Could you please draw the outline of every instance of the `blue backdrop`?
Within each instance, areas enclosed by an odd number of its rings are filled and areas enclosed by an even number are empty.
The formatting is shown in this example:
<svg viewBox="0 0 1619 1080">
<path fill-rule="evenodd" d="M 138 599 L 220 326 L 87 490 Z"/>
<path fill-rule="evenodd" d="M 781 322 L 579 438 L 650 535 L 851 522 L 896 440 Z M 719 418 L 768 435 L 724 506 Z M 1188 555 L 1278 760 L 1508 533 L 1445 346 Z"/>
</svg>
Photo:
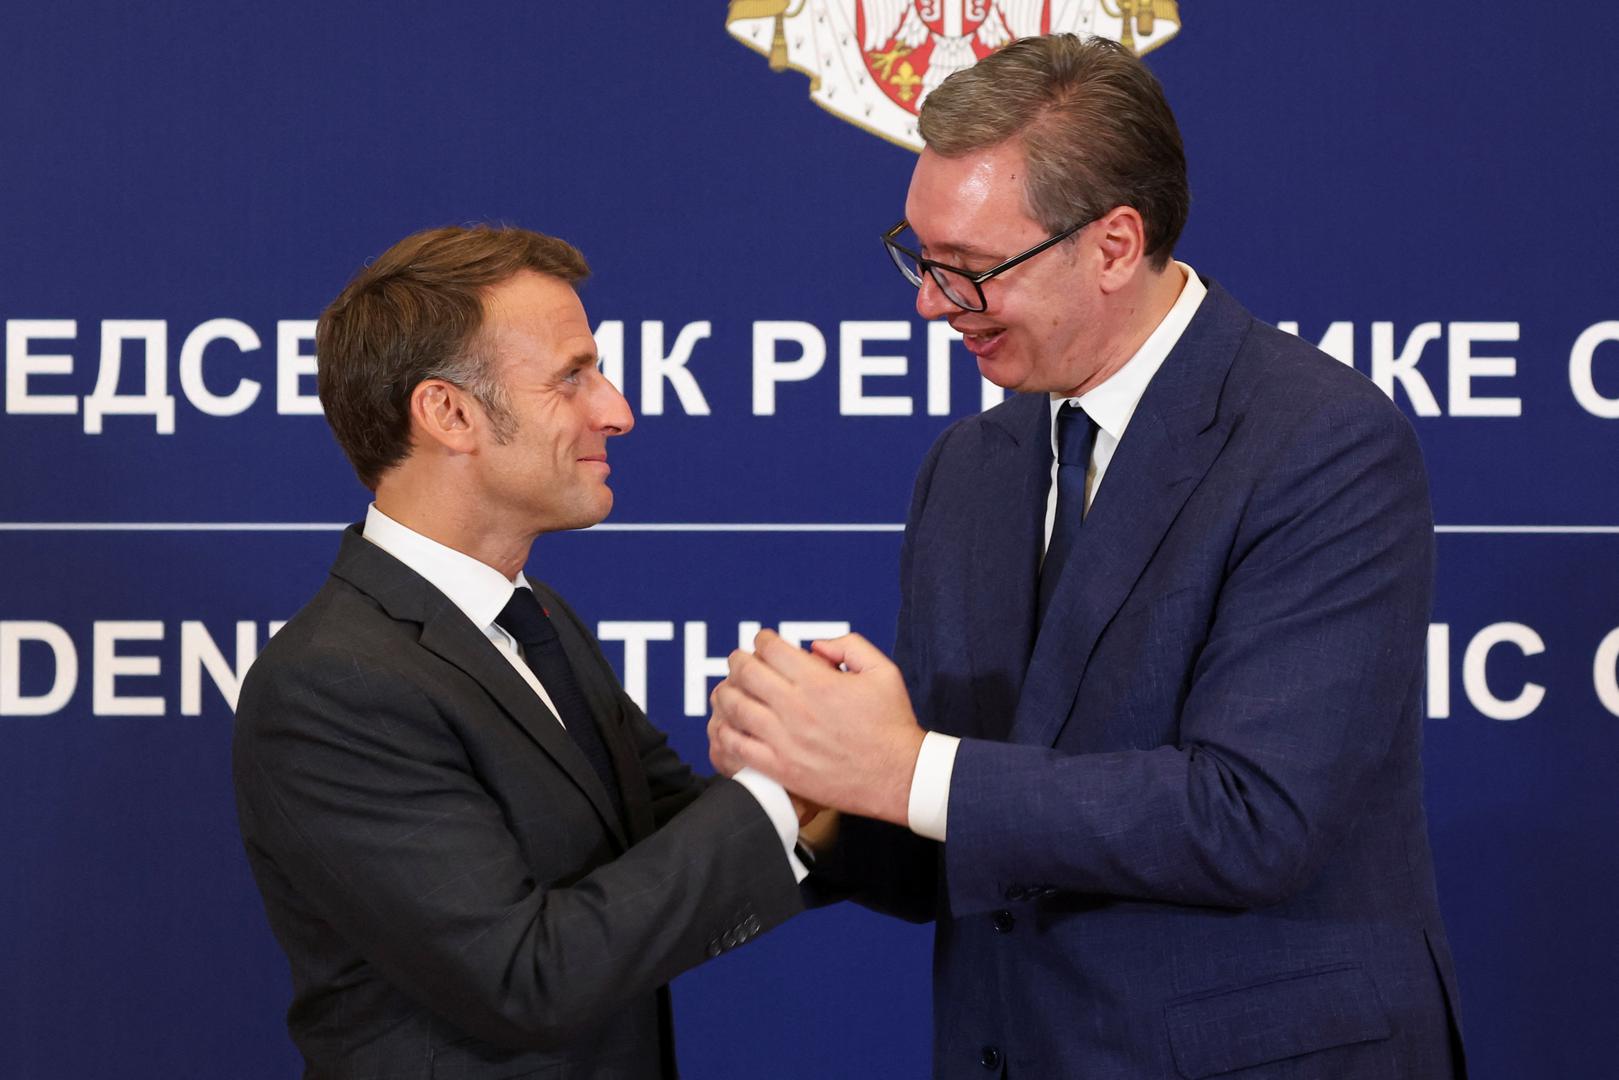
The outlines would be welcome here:
<svg viewBox="0 0 1619 1080">
<path fill-rule="evenodd" d="M 607 528 L 541 540 L 530 569 L 566 593 L 683 752 L 701 762 L 707 674 L 751 623 L 847 623 L 885 646 L 892 638 L 898 534 L 915 466 L 935 434 L 983 401 L 969 355 L 929 336 L 876 238 L 900 213 L 914 154 L 874 129 L 901 104 L 838 115 L 856 89 L 824 70 L 818 108 L 808 76 L 745 47 L 722 2 L 251 5 L 10 4 L 0 14 L 0 310 L 6 324 L 0 537 L 0 1077 L 290 1077 L 299 1064 L 281 1023 L 290 987 L 236 838 L 227 756 L 234 688 L 256 649 L 321 583 L 342 527 L 367 505 L 312 402 L 309 323 L 364 259 L 419 227 L 502 220 L 568 237 L 596 267 L 583 299 L 640 422 L 613 450 L 617 508 Z M 1424 5 L 1216 5 L 1187 0 L 1148 56 L 1178 113 L 1191 161 L 1194 209 L 1179 255 L 1249 305 L 1377 378 L 1414 419 L 1431 467 L 1440 532 L 1425 761 L 1441 896 L 1458 960 L 1470 1056 L 1479 1078 L 1609 1076 L 1611 995 L 1618 979 L 1619 567 L 1619 294 L 1610 264 L 1619 237 L 1619 16 L 1610 8 L 1432 0 Z M 929 932 L 851 909 L 812 913 L 675 984 L 681 1059 L 691 1077 L 923 1077 L 928 1061 Z M 783 27 L 794 66 L 835 53 L 859 75 L 860 51 L 814 18 L 855 10 L 856 0 L 808 0 Z M 1094 2 L 1046 5 L 1098 18 Z"/>
</svg>

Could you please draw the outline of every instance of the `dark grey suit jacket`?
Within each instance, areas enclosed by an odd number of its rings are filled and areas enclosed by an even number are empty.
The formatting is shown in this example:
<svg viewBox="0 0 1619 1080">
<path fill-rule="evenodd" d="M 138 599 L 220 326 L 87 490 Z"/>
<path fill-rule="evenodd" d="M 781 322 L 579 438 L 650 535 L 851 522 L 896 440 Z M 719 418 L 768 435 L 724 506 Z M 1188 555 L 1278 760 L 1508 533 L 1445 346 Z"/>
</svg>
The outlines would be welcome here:
<svg viewBox="0 0 1619 1080">
<path fill-rule="evenodd" d="M 241 829 L 272 928 L 289 957 L 295 997 L 287 1021 L 312 1078 L 667 1078 L 675 1073 L 665 985 L 674 975 L 748 939 L 799 911 L 802 903 L 772 824 L 752 795 L 733 781 L 709 783 L 692 775 L 621 688 L 591 635 L 557 595 L 536 582 L 615 759 L 628 821 L 618 822 L 602 784 L 576 745 L 510 664 L 442 593 L 349 529 L 328 581 L 316 597 L 272 639 L 243 682 L 235 733 L 234 766 Z"/>
</svg>

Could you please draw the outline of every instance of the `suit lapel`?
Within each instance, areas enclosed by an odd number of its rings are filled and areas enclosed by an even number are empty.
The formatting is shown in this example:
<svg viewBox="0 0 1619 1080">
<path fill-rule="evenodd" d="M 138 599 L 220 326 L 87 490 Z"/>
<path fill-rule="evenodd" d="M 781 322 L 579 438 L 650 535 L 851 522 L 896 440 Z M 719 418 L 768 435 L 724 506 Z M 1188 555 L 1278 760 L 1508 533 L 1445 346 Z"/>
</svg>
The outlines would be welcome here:
<svg viewBox="0 0 1619 1080">
<path fill-rule="evenodd" d="M 628 841 L 601 780 L 559 720 L 485 636 L 470 624 L 461 611 L 446 602 L 444 609 L 423 626 L 421 644 L 477 681 L 512 719 L 519 724 L 585 794 L 622 846 Z"/>
<path fill-rule="evenodd" d="M 333 574 L 373 597 L 393 619 L 421 624 L 420 644 L 476 681 L 506 714 L 523 729 L 558 766 L 582 790 L 621 845 L 628 845 L 625 832 L 596 773 L 563 726 L 494 645 L 440 591 L 400 562 L 362 538 L 358 525 L 347 529 Z M 569 660 L 579 664 L 570 649 Z"/>
<path fill-rule="evenodd" d="M 1039 745 L 1054 745 L 1073 707 L 1080 684 L 1099 637 L 1130 594 L 1177 515 L 1208 470 L 1229 436 L 1231 419 L 1216 417 L 1220 392 L 1238 348 L 1253 320 L 1222 288 L 1210 282 L 1208 296 L 1146 390 L 1117 449 L 1080 532 L 1078 546 L 1058 584 L 1035 646 L 1013 724 L 1013 741 Z"/>
<path fill-rule="evenodd" d="M 1004 738 L 1021 690 L 1033 643 L 1039 556 L 1051 459 L 1049 398 L 1037 395 L 1020 395 L 1003 408 L 986 415 L 986 452 L 974 483 L 980 504 L 974 519 L 971 564 L 968 568 L 968 608 L 976 624 L 971 635 L 975 702 L 979 720 L 1000 725 L 998 730 L 964 732 L 979 737 Z"/>
</svg>

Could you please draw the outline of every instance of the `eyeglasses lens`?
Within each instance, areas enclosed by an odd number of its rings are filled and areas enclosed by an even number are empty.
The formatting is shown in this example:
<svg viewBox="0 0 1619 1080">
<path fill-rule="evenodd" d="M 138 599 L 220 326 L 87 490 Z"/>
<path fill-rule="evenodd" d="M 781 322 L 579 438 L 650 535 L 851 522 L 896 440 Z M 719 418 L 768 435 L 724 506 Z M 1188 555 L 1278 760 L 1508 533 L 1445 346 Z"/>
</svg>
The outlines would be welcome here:
<svg viewBox="0 0 1619 1080">
<path fill-rule="evenodd" d="M 982 310 L 983 305 L 978 288 L 967 278 L 941 266 L 935 265 L 928 267 L 932 277 L 946 297 L 959 307 L 972 311 Z"/>
<path fill-rule="evenodd" d="M 959 307 L 973 311 L 982 310 L 984 305 L 979 289 L 967 278 L 939 265 L 927 265 L 925 269 L 946 297 Z M 924 267 L 916 253 L 920 243 L 908 228 L 893 238 L 885 238 L 886 250 L 897 268 L 917 289 L 922 287 Z"/>
</svg>

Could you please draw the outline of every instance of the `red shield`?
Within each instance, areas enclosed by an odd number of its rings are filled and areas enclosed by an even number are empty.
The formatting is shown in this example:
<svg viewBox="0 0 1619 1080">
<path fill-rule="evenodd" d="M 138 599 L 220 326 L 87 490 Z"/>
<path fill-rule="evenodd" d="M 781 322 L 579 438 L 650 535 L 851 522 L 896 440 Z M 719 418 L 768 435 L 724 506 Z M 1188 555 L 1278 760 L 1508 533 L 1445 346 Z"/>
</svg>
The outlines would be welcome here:
<svg viewBox="0 0 1619 1080">
<path fill-rule="evenodd" d="M 979 59 L 993 51 L 976 37 L 985 21 L 1003 18 L 996 10 L 998 0 L 911 0 L 911 9 L 900 8 L 901 15 L 896 19 L 893 9 L 896 5 L 873 5 L 887 12 L 892 25 L 872 26 L 866 0 L 856 0 L 856 39 L 859 43 L 876 36 L 882 43 L 864 51 L 862 57 L 867 71 L 875 84 L 895 103 L 913 114 L 918 110 L 924 76 L 932 60 L 936 43 L 945 38 L 967 38 L 973 54 Z M 898 36 L 907 16 L 919 18 L 929 31 L 927 38 L 913 46 L 901 42 Z M 1040 7 L 1040 33 L 1049 32 L 1050 4 L 1048 0 Z"/>
</svg>

